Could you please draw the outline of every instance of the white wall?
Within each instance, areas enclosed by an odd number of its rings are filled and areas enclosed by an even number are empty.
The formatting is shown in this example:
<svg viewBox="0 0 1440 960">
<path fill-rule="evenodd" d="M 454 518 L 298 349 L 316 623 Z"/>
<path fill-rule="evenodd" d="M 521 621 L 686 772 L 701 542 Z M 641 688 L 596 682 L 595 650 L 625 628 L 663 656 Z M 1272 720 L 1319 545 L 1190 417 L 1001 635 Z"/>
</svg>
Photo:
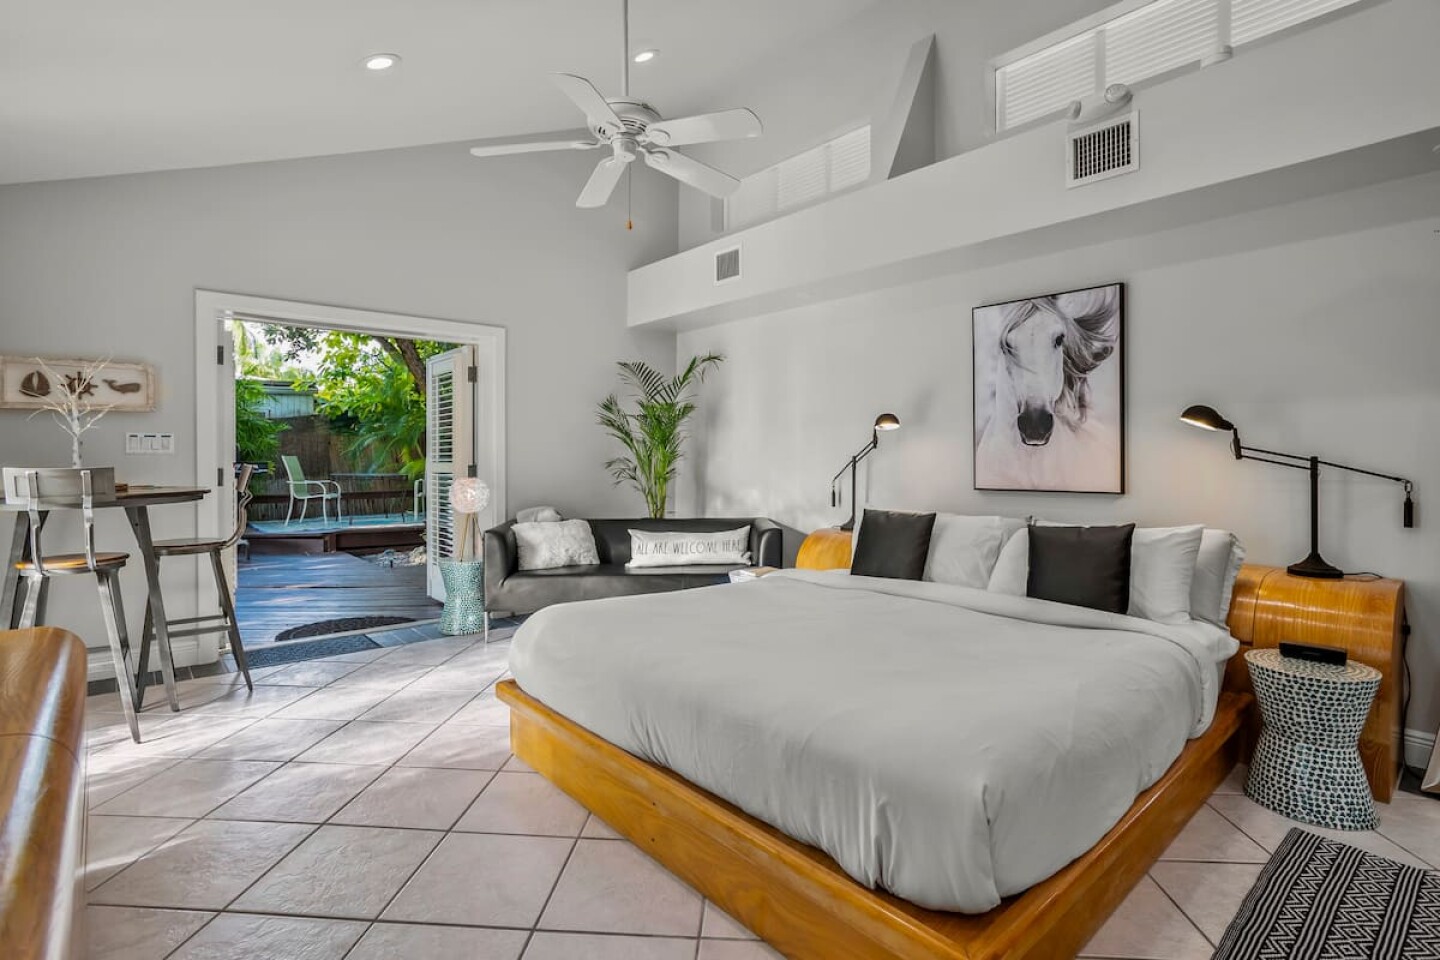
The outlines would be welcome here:
<svg viewBox="0 0 1440 960">
<path fill-rule="evenodd" d="M 0 351 L 7 354 L 133 358 L 154 363 L 160 386 L 159 408 L 150 415 L 112 415 L 86 440 L 87 463 L 116 465 L 119 479 L 142 483 L 191 483 L 194 471 L 194 289 L 201 288 L 504 326 L 507 330 L 508 489 L 511 509 L 546 502 L 576 514 L 639 514 L 639 496 L 613 487 L 600 465 L 612 453 L 593 419 L 593 406 L 613 385 L 613 360 L 639 357 L 669 367 L 673 336 L 627 332 L 624 321 L 625 271 L 675 251 L 676 190 L 663 176 L 635 176 L 635 231 L 626 233 L 623 210 L 579 211 L 572 205 L 594 159 L 568 154 L 478 161 L 459 144 L 349 156 L 0 188 Z M 68 465 L 68 442 L 56 426 L 21 412 L 0 411 L 0 463 Z M 51 622 L 80 630 L 92 647 L 104 644 L 91 583 L 74 583 L 51 597 Z M 123 456 L 126 430 L 171 431 L 177 436 L 174 457 Z M 155 509 L 156 536 L 184 536 L 194 531 L 193 509 Z M 101 545 L 113 549 L 133 548 L 124 520 L 107 516 Z M 193 593 L 193 580 L 178 563 L 166 575 L 178 609 Z M 142 611 L 139 570 L 125 572 L 131 624 Z M 0 534 L 8 538 L 10 523 L 0 519 Z"/>
<path fill-rule="evenodd" d="M 862 501 L 888 507 L 1163 524 L 1200 521 L 1238 531 L 1255 562 L 1281 564 L 1303 557 L 1308 546 L 1306 475 L 1230 458 L 1223 439 L 1181 425 L 1175 417 L 1188 403 L 1209 402 L 1239 424 L 1248 442 L 1409 476 L 1417 482 L 1420 528 L 1401 527 L 1401 490 L 1394 484 L 1328 472 L 1322 479 L 1322 547 L 1326 558 L 1348 570 L 1374 570 L 1409 581 L 1415 687 L 1409 727 L 1433 732 L 1440 718 L 1440 383 L 1434 369 L 1440 355 L 1440 174 L 1431 174 L 1168 231 L 1070 249 L 903 287 L 683 333 L 677 339 L 678 356 L 716 349 L 730 358 L 704 390 L 694 468 L 684 485 L 700 513 L 725 516 L 768 515 L 801 531 L 839 522 L 846 514 L 828 507 L 828 479 L 866 439 L 875 414 L 893 410 L 904 423 L 862 467 Z M 1127 283 L 1128 494 L 1122 497 L 979 493 L 972 489 L 970 310 L 973 305 L 1115 280 Z"/>
<path fill-rule="evenodd" d="M 1014 0 L 886 0 L 849 19 L 825 25 L 803 43 L 745 65 L 723 83 L 725 106 L 751 106 L 761 115 L 766 134 L 757 140 L 687 149 L 738 176 L 747 175 L 872 120 L 876 112 L 888 108 L 911 45 L 928 34 L 936 35 L 935 112 L 937 158 L 951 157 L 986 141 L 991 108 L 983 87 L 986 61 L 1109 5 L 1115 0 L 1048 0 L 1042 3 L 1019 3 Z M 691 191 L 681 195 L 681 247 L 688 248 L 711 238 L 709 200 Z"/>
</svg>

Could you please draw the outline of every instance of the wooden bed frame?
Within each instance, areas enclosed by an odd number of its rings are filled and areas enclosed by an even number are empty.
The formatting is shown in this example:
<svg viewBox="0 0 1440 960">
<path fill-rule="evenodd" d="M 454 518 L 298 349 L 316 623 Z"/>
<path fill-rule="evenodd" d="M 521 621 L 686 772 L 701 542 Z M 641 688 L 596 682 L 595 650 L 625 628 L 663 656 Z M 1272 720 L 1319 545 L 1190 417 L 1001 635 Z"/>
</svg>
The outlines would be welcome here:
<svg viewBox="0 0 1440 960">
<path fill-rule="evenodd" d="M 1259 631 L 1284 632 L 1276 621 L 1327 623 L 1358 606 L 1348 589 L 1311 591 L 1305 605 L 1283 614 L 1284 605 L 1266 607 L 1263 588 L 1272 568 L 1246 567 L 1237 585 L 1229 623 L 1243 647 L 1231 665 L 1211 729 L 1188 744 L 1161 780 L 1145 792 L 1094 848 L 1047 880 L 980 916 L 931 911 L 855 883 L 828 855 L 792 839 L 670 771 L 632 756 L 529 697 L 513 680 L 500 683 L 497 695 L 511 707 L 511 747 L 517 756 L 792 960 L 883 960 L 1032 960 L 1073 956 L 1084 946 L 1241 758 L 1253 732 L 1253 700 L 1241 657 Z M 811 568 L 848 567 L 850 533 L 820 531 L 808 537 L 798 565 Z M 1362 615 L 1384 621 L 1384 609 Z"/>
</svg>

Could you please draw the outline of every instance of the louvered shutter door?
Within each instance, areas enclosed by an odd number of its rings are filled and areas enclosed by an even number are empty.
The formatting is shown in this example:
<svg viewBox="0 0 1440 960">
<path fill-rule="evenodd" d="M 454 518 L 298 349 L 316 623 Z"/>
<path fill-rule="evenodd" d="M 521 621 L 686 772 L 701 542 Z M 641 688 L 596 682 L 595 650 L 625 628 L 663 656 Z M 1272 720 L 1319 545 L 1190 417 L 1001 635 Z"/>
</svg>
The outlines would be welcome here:
<svg viewBox="0 0 1440 960">
<path fill-rule="evenodd" d="M 1217 0 L 1159 0 L 1108 23 L 1103 28 L 1106 84 L 1121 83 L 1132 84 L 1184 65 L 1195 63 L 1215 51 L 1219 43 L 1219 21 Z"/>
<path fill-rule="evenodd" d="M 1047 115 L 1064 107 L 1070 102 L 1098 91 L 1096 72 L 1096 40 L 1092 32 L 1061 43 L 996 70 L 998 121 L 1001 130 Z"/>
<path fill-rule="evenodd" d="M 468 369 L 473 366 L 473 347 L 462 347 L 430 358 L 426 365 L 426 394 L 427 444 L 426 477 L 427 583 L 429 595 L 443 602 L 445 596 L 437 561 L 455 556 L 455 523 L 450 498 L 450 488 L 456 476 L 467 476 L 472 463 L 474 444 L 473 430 L 474 384 L 468 380 Z"/>
<path fill-rule="evenodd" d="M 1233 44 L 1238 45 L 1258 39 L 1337 9 L 1353 4 L 1359 0 L 1233 0 L 1231 34 Z"/>
</svg>

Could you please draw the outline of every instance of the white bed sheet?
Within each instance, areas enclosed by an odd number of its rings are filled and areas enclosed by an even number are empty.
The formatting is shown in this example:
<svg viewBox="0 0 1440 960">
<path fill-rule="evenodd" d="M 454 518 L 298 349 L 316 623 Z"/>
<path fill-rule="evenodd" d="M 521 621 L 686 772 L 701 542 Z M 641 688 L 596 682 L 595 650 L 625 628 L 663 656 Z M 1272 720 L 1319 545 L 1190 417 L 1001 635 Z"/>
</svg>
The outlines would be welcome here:
<svg viewBox="0 0 1440 960">
<path fill-rule="evenodd" d="M 1171 626 L 1054 603 L 941 584 L 852 577 L 842 572 L 784 571 L 746 584 L 554 606 L 532 616 L 516 633 L 510 666 L 521 687 L 548 706 L 630 753 L 672 770 L 793 837 L 826 851 L 856 880 L 933 909 L 980 913 L 1051 875 L 1095 844 L 1213 717 L 1220 664 L 1238 648 L 1226 631 L 1202 622 Z"/>
</svg>

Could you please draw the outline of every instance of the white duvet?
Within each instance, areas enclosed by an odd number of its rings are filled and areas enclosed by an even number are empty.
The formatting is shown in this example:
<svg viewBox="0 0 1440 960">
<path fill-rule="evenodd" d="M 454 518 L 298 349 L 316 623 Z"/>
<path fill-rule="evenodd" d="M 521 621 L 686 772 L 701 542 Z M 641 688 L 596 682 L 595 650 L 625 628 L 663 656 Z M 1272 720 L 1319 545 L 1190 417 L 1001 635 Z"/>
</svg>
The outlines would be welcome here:
<svg viewBox="0 0 1440 960">
<path fill-rule="evenodd" d="M 979 913 L 1046 878 L 1095 844 L 1212 718 L 1220 663 L 1236 651 L 1236 642 L 1218 627 L 1196 622 L 1178 626 L 943 584 L 852 577 L 842 572 L 784 571 L 746 584 L 554 606 L 533 615 L 516 634 L 510 662 L 517 681 L 530 695 L 624 750 L 672 770 L 795 838 L 826 851 L 856 880 L 932 909 Z"/>
</svg>

